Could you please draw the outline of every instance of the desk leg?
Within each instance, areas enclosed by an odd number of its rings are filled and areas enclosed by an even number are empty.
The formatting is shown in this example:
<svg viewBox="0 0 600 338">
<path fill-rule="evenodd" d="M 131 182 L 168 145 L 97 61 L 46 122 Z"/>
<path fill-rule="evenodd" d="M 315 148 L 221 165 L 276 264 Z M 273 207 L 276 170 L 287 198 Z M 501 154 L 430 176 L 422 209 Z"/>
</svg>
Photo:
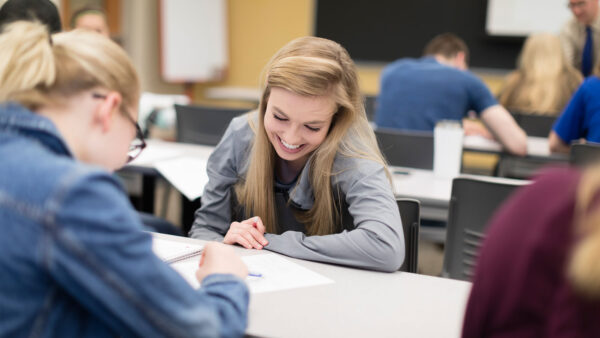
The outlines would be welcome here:
<svg viewBox="0 0 600 338">
<path fill-rule="evenodd" d="M 142 188 L 142 196 L 139 201 L 138 210 L 153 214 L 154 212 L 155 195 L 156 177 L 148 175 L 143 175 Z"/>
<path fill-rule="evenodd" d="M 187 236 L 188 232 L 189 232 L 194 221 L 195 211 L 200 207 L 201 201 L 201 197 L 193 201 L 189 201 L 185 196 L 181 195 L 181 224 L 183 233 Z"/>
</svg>

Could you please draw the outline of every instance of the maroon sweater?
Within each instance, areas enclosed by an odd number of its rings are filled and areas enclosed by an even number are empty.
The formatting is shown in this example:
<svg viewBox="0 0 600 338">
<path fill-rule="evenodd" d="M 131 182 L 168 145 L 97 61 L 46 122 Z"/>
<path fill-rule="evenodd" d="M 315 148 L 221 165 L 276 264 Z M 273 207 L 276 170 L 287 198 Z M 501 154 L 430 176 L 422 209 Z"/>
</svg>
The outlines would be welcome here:
<svg viewBox="0 0 600 338">
<path fill-rule="evenodd" d="M 576 190 L 581 174 L 573 169 L 555 169 L 544 172 L 534 183 L 519 190 L 500 210 L 492 220 L 478 261 L 472 289 L 464 320 L 463 337 L 600 337 L 600 302 L 587 302 L 575 295 L 565 277 L 569 254 L 574 242 L 573 216 Z"/>
</svg>

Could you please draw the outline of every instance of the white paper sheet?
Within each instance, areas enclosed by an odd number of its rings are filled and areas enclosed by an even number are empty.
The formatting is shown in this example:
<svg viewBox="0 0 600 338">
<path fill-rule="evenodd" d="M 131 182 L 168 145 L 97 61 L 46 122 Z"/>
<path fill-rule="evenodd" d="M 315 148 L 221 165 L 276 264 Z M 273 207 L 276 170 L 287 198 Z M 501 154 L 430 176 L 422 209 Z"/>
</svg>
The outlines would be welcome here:
<svg viewBox="0 0 600 338">
<path fill-rule="evenodd" d="M 158 147 L 153 146 L 152 144 L 148 144 L 148 145 L 140 154 L 135 160 L 130 163 L 132 165 L 138 165 L 147 166 L 158 161 L 162 161 L 173 158 L 177 157 L 181 154 L 181 150 L 166 149 Z"/>
<path fill-rule="evenodd" d="M 246 281 L 251 293 L 257 293 L 268 292 L 333 283 L 333 280 L 329 279 L 298 264 L 292 262 L 285 258 L 272 253 L 259 254 L 261 255 L 245 256 L 241 257 L 248 267 L 250 272 L 261 274 L 261 277 L 247 277 Z M 195 276 L 199 261 L 199 257 L 180 262 L 171 265 L 176 271 L 182 275 L 187 282 L 195 288 L 199 288 L 200 285 Z"/>
<path fill-rule="evenodd" d="M 248 256 L 241 257 L 248 267 L 250 273 L 258 273 L 262 275 L 261 277 L 248 277 L 246 281 L 251 293 L 258 293 L 297 288 L 333 283 L 334 281 L 276 254 L 270 253 Z"/>
<path fill-rule="evenodd" d="M 191 244 L 162 239 L 160 238 L 153 238 L 153 250 L 156 255 L 164 261 L 168 261 L 174 258 L 183 256 L 203 249 L 203 245 L 195 244 Z M 198 261 L 199 257 L 195 260 Z"/>
<path fill-rule="evenodd" d="M 155 168 L 179 191 L 191 201 L 192 201 L 201 196 L 205 186 L 208 182 L 208 177 L 206 170 L 207 161 L 203 159 L 191 157 L 181 157 L 173 159 L 158 162 L 154 164 Z"/>
</svg>

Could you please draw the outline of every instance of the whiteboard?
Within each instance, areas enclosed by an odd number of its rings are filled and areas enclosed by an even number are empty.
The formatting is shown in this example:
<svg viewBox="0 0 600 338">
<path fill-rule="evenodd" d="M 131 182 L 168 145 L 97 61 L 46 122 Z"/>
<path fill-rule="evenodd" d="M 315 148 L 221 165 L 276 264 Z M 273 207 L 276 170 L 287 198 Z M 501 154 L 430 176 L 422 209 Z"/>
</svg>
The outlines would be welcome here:
<svg viewBox="0 0 600 338">
<path fill-rule="evenodd" d="M 168 82 L 203 82 L 221 80 L 224 76 L 228 63 L 227 23 L 226 0 L 162 0 L 160 7 L 161 61 L 161 73 L 164 80 Z"/>
<path fill-rule="evenodd" d="M 486 27 L 487 33 L 491 35 L 512 36 L 527 36 L 532 33 L 543 32 L 558 33 L 566 22 L 572 17 L 572 13 L 567 7 L 567 0 L 488 0 Z"/>
</svg>

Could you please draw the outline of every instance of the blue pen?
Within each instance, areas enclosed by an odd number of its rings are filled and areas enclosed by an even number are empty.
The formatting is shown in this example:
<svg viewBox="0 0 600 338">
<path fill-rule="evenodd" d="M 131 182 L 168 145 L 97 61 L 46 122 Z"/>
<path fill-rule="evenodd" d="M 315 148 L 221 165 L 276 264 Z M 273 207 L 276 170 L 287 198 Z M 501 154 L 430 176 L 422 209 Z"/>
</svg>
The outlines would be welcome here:
<svg viewBox="0 0 600 338">
<path fill-rule="evenodd" d="M 248 276 L 253 277 L 258 277 L 256 278 L 262 277 L 262 274 L 258 273 L 249 272 L 248 275 Z"/>
</svg>

